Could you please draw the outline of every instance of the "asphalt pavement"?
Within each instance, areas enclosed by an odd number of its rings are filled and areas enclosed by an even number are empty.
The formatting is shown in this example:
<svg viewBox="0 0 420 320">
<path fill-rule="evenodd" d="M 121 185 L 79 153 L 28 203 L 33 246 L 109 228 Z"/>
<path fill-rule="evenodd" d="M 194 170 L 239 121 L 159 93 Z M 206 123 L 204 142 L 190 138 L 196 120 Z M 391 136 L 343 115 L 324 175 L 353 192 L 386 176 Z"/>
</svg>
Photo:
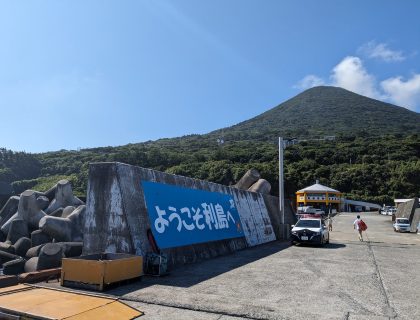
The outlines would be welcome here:
<svg viewBox="0 0 420 320">
<path fill-rule="evenodd" d="M 168 276 L 159 278 L 145 277 L 141 282 L 115 289 L 107 293 L 120 296 L 123 301 L 145 312 L 141 319 L 323 319 L 420 319 L 420 235 L 395 233 L 392 228 L 391 218 L 373 213 L 361 214 L 369 229 L 364 234 L 365 241 L 360 243 L 352 224 L 357 214 L 343 213 L 334 218 L 330 244 L 324 247 L 310 246 L 290 246 L 288 242 L 275 242 L 240 251 L 230 255 L 176 269 Z"/>
<path fill-rule="evenodd" d="M 420 234 L 395 233 L 392 228 L 391 217 L 378 215 L 377 213 L 361 214 L 369 229 L 364 234 L 364 243 L 358 240 L 357 232 L 353 230 L 353 224 L 356 214 L 343 213 L 333 219 L 333 230 L 330 235 L 330 244 L 323 247 L 315 246 L 291 246 L 289 242 L 278 241 L 237 252 L 233 254 L 177 268 L 166 277 L 143 277 L 142 281 L 110 290 L 106 294 L 115 295 L 124 302 L 144 312 L 140 320 L 179 319 L 227 320 L 242 319 L 358 319 L 362 320 L 397 319 L 420 319 Z"/>
</svg>

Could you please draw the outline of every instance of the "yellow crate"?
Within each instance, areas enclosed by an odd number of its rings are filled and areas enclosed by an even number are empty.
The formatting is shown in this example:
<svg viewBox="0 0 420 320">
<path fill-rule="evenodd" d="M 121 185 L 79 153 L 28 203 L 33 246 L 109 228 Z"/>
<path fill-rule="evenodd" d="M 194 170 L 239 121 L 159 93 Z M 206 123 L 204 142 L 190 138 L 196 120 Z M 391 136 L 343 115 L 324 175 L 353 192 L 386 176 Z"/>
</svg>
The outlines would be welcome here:
<svg viewBox="0 0 420 320">
<path fill-rule="evenodd" d="M 143 274 L 143 257 L 134 255 L 119 253 L 103 253 L 70 258 L 62 258 L 61 286 L 71 286 L 92 288 L 102 291 L 105 286 L 122 281 L 141 277 Z"/>
</svg>

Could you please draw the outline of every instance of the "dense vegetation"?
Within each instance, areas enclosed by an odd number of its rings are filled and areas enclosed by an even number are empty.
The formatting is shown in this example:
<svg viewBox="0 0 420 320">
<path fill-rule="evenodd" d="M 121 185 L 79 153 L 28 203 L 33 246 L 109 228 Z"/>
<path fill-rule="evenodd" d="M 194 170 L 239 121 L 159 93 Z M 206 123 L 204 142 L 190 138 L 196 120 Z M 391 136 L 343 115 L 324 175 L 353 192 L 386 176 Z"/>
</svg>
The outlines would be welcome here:
<svg viewBox="0 0 420 320">
<path fill-rule="evenodd" d="M 189 136 L 182 139 L 170 140 L 162 140 L 152 143 L 130 145 L 114 148 L 102 148 L 77 151 L 64 151 L 32 155 L 25 154 L 26 159 L 20 172 L 20 166 L 0 169 L 11 184 L 16 194 L 30 187 L 39 190 L 46 190 L 58 180 L 64 178 L 70 179 L 79 195 L 84 195 L 86 187 L 89 162 L 108 161 L 118 161 L 229 185 L 236 182 L 250 167 L 258 168 L 264 178 L 271 181 L 274 195 L 278 191 L 278 148 L 275 143 L 265 142 L 226 142 L 219 146 L 216 141 L 211 143 L 201 136 Z M 406 137 L 388 136 L 381 138 L 371 138 L 353 137 L 341 138 L 334 141 L 306 141 L 286 148 L 285 155 L 285 186 L 288 194 L 291 198 L 296 190 L 312 184 L 318 179 L 322 183 L 346 193 L 349 198 L 365 200 L 380 203 L 390 203 L 394 198 L 405 197 L 413 197 L 420 194 L 420 137 L 416 135 Z M 22 153 L 16 153 L 16 159 L 23 159 Z M 32 179 L 17 180 L 15 177 Z M 40 177 L 36 178 L 36 171 Z"/>
<path fill-rule="evenodd" d="M 301 137 L 321 134 L 336 135 L 336 139 L 332 141 L 307 140 L 288 147 L 285 152 L 285 189 L 289 197 L 293 200 L 295 191 L 312 184 L 318 179 L 321 183 L 344 192 L 348 198 L 390 204 L 394 198 L 420 196 L 420 135 L 420 114 L 357 95 L 341 89 L 324 87 L 310 90 L 255 118 L 238 125 L 204 135 L 193 135 L 123 146 L 32 154 L 0 149 L 0 181 L 5 186 L 11 186 L 13 193 L 19 193 L 27 189 L 46 190 L 63 177 L 71 180 L 77 195 L 84 196 L 87 185 L 88 167 L 90 162 L 117 161 L 229 185 L 234 183 L 251 167 L 258 169 L 264 178 L 271 182 L 273 195 L 278 193 L 278 136 L 295 137 L 298 131 Z M 312 113 L 311 125 L 307 124 L 307 129 L 299 131 L 301 125 L 299 120 L 284 120 L 291 103 L 295 115 L 302 105 L 309 111 L 299 119 L 303 124 Z M 326 128 L 324 112 L 334 113 L 335 123 L 332 119 Z M 353 109 L 360 113 L 348 112 L 350 100 L 354 102 Z M 382 109 L 379 115 L 376 110 L 382 105 Z M 288 126 L 283 124 L 288 121 L 292 122 Z M 343 98 L 348 104 L 342 104 Z M 223 137 L 224 143 L 219 142 Z"/>
</svg>

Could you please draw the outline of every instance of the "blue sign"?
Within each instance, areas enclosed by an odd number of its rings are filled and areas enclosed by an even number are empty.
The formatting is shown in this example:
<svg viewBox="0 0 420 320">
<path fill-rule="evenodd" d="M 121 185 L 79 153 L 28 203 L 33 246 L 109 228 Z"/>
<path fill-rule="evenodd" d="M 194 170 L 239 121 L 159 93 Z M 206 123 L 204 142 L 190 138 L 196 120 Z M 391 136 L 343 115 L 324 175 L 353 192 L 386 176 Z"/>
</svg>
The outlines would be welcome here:
<svg viewBox="0 0 420 320">
<path fill-rule="evenodd" d="M 141 184 L 143 188 L 147 209 L 150 220 L 152 232 L 159 247 L 164 248 L 183 246 L 195 243 L 199 243 L 232 238 L 243 237 L 244 235 L 238 212 L 232 196 L 226 194 L 193 189 L 142 180 Z"/>
</svg>

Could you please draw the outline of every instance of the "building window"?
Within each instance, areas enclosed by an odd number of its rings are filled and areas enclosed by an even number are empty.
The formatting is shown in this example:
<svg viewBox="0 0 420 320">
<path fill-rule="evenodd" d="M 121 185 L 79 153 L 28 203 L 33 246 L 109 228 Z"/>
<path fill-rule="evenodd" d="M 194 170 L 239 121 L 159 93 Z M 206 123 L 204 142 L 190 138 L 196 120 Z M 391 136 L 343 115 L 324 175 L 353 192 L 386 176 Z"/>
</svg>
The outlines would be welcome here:
<svg viewBox="0 0 420 320">
<path fill-rule="evenodd" d="M 326 198 L 326 194 L 320 194 L 312 193 L 308 193 L 306 196 L 308 200 L 324 200 L 325 202 Z"/>
</svg>

